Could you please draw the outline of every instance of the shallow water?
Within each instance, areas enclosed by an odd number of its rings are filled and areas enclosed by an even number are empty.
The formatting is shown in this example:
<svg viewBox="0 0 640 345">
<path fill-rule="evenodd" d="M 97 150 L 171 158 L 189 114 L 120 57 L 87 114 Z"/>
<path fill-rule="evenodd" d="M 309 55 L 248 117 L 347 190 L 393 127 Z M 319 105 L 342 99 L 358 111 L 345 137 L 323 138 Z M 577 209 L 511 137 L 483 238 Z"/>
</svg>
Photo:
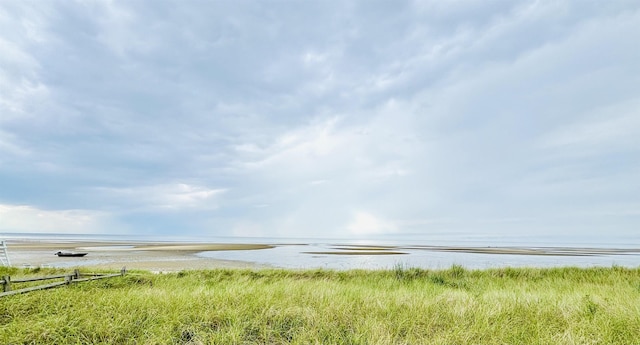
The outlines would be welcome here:
<svg viewBox="0 0 640 345">
<path fill-rule="evenodd" d="M 640 254 L 599 255 L 595 256 L 559 256 L 469 253 L 461 252 L 445 252 L 422 249 L 398 249 L 407 254 L 401 255 L 350 255 L 328 254 L 310 254 L 306 252 L 315 252 L 334 251 L 335 245 L 317 243 L 308 245 L 293 245 L 279 246 L 275 248 L 249 251 L 212 251 L 196 254 L 199 256 L 217 259 L 247 261 L 284 268 L 303 268 L 348 269 L 389 269 L 399 266 L 435 269 L 448 268 L 454 265 L 460 265 L 467 268 L 476 269 L 502 267 L 540 267 L 573 266 L 583 267 L 602 266 L 606 267 L 614 265 L 630 267 L 640 266 Z"/>
<path fill-rule="evenodd" d="M 523 236 L 486 236 L 468 234 L 439 234 L 373 238 L 345 239 L 257 238 L 229 237 L 178 237 L 47 234 L 3 234 L 4 238 L 25 240 L 37 242 L 60 241 L 91 241 L 112 243 L 102 247 L 95 247 L 95 249 L 114 251 L 131 249 L 130 242 L 184 242 L 217 243 L 270 244 L 277 246 L 271 249 L 220 251 L 203 252 L 195 255 L 205 258 L 240 261 L 285 268 L 367 269 L 389 269 L 397 266 L 439 269 L 461 264 L 465 268 L 574 266 L 583 267 L 602 266 L 606 267 L 614 265 L 629 267 L 640 267 L 640 253 L 625 253 L 613 255 L 568 256 L 520 255 L 436 251 L 415 247 L 436 245 L 441 246 L 474 247 L 482 248 L 491 247 L 518 247 L 523 248 L 546 247 L 593 248 L 640 248 L 640 235 L 630 234 L 624 237 L 583 236 L 577 239 L 573 237 L 531 235 Z M 405 255 L 357 255 L 311 254 L 306 252 L 336 252 L 336 246 L 364 246 L 362 245 L 385 246 L 397 246 L 401 248 L 389 250 L 405 252 Z M 56 261 L 55 265 L 59 267 L 68 263 Z M 75 264 L 86 265 L 84 261 L 77 260 Z"/>
</svg>

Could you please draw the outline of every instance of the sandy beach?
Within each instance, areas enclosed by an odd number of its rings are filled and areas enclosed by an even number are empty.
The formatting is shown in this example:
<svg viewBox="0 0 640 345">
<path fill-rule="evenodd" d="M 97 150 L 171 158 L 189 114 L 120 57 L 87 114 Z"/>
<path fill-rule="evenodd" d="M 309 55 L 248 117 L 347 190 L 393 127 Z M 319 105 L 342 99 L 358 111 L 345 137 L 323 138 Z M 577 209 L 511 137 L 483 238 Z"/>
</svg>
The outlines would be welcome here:
<svg viewBox="0 0 640 345">
<path fill-rule="evenodd" d="M 193 269 L 231 268 L 257 268 L 266 266 L 248 262 L 215 259 L 197 256 L 193 254 L 205 251 L 228 250 L 257 250 L 273 247 L 269 245 L 255 244 L 227 244 L 163 243 L 117 242 L 86 242 L 64 241 L 59 242 L 14 241 L 7 243 L 12 266 L 19 267 L 75 267 L 79 266 L 100 269 L 120 269 L 125 266 L 128 270 L 147 270 L 160 272 Z M 56 251 L 89 253 L 84 257 L 59 257 L 55 256 Z"/>
</svg>

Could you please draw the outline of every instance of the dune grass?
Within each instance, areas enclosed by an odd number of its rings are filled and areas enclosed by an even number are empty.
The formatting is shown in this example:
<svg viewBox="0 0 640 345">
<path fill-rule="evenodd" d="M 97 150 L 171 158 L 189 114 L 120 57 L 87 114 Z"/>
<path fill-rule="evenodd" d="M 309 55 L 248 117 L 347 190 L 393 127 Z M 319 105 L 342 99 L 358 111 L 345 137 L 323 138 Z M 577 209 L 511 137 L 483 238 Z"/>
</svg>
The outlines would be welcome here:
<svg viewBox="0 0 640 345">
<path fill-rule="evenodd" d="M 438 271 L 399 267 L 393 270 L 382 271 L 272 270 L 236 270 L 224 269 L 155 275 L 147 272 L 135 272 L 122 277 L 78 284 L 56 289 L 0 298 L 0 343 L 5 344 L 636 344 L 640 338 L 640 270 L 617 267 L 581 269 L 575 268 L 466 270 L 458 266 Z M 0 269 L 0 275 L 30 275 L 30 270 Z"/>
</svg>

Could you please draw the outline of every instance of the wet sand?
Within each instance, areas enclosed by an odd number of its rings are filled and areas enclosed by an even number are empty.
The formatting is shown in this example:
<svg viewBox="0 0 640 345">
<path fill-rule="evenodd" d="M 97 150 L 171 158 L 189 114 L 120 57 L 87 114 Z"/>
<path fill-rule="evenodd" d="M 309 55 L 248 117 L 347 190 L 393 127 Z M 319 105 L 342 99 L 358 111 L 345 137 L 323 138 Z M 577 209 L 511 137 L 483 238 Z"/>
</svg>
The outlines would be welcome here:
<svg viewBox="0 0 640 345">
<path fill-rule="evenodd" d="M 160 272 L 176 271 L 192 269 L 237 268 L 259 268 L 267 266 L 250 262 L 223 260 L 201 257 L 193 254 L 205 251 L 230 250 L 256 250 L 270 248 L 274 246 L 259 244 L 221 244 L 181 243 L 150 243 L 128 242 L 40 242 L 15 241 L 7 243 L 11 264 L 17 267 L 89 267 L 99 269 L 112 269 L 116 270 L 125 267 L 129 270 L 146 270 Z M 78 253 L 89 253 L 84 257 L 58 257 L 54 255 L 58 251 Z"/>
</svg>

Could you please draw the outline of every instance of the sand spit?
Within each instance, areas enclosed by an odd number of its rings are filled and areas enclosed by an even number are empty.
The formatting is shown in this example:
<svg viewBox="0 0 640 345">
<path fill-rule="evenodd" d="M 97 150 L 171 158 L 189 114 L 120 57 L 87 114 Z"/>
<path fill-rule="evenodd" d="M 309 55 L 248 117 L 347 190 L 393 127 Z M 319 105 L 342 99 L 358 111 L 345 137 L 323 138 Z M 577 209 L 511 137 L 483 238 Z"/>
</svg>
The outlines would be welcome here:
<svg viewBox="0 0 640 345">
<path fill-rule="evenodd" d="M 382 251 L 397 250 L 398 248 L 399 247 L 387 246 L 336 246 L 331 248 L 332 249 L 336 250 L 357 251 Z"/>
<path fill-rule="evenodd" d="M 604 248 L 584 248 L 562 247 L 484 247 L 430 246 L 411 246 L 409 247 L 398 247 L 398 249 L 407 249 L 452 252 L 474 253 L 485 254 L 498 254 L 521 255 L 567 256 L 587 256 L 610 255 L 633 254 L 640 253 L 640 249 L 626 249 Z"/>
<path fill-rule="evenodd" d="M 302 252 L 303 254 L 322 255 L 404 255 L 409 253 L 394 251 L 367 251 L 359 250 L 357 251 L 320 251 Z"/>
<path fill-rule="evenodd" d="M 165 244 L 161 245 L 139 245 L 129 250 L 154 251 L 173 251 L 195 253 L 206 251 L 215 251 L 238 250 L 256 250 L 273 248 L 276 246 L 261 244 Z"/>
</svg>

